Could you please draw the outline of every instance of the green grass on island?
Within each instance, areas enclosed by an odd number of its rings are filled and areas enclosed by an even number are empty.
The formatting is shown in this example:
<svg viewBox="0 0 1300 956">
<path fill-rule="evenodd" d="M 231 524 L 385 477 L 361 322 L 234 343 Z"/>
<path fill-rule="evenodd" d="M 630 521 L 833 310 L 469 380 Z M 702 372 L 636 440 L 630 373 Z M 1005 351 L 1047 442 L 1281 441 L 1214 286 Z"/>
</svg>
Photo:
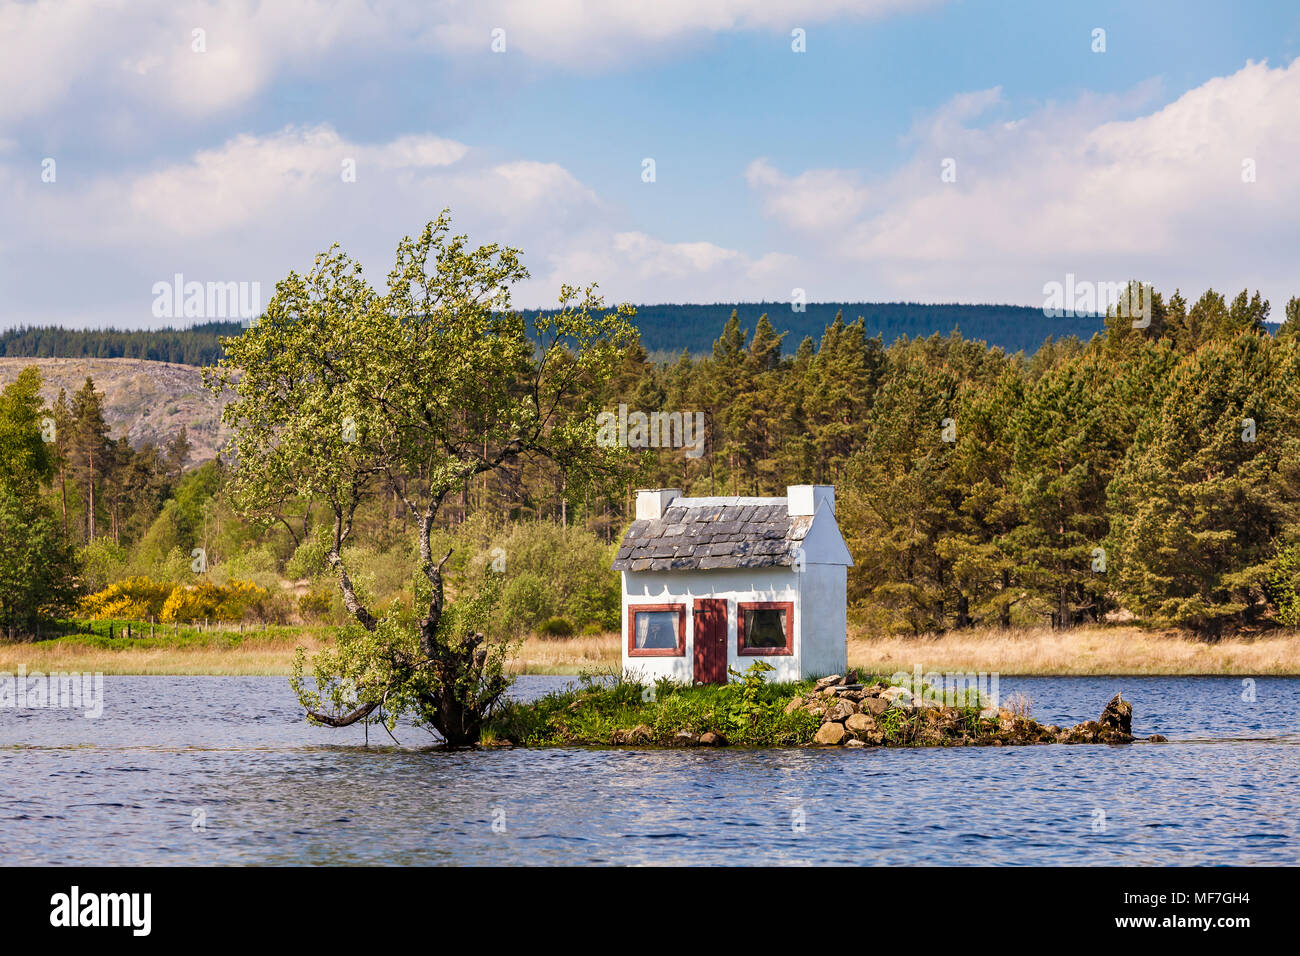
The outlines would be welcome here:
<svg viewBox="0 0 1300 956">
<path fill-rule="evenodd" d="M 1021 697 L 998 706 L 974 688 L 952 694 L 924 683 L 915 686 L 850 668 L 847 674 L 787 683 L 767 683 L 764 676 L 772 668 L 759 661 L 740 674 L 732 670 L 729 684 L 692 686 L 663 679 L 647 684 L 614 672 L 583 674 L 577 683 L 530 702 L 505 702 L 485 725 L 481 743 L 488 746 L 626 746 L 643 748 L 714 746 L 784 747 L 794 746 L 905 747 L 992 746 L 1060 743 L 1131 744 L 1131 705 L 1116 694 L 1095 719 L 1070 727 L 1043 724 L 1029 717 L 1029 702 Z"/>
<path fill-rule="evenodd" d="M 506 702 L 487 723 L 483 743 L 529 746 L 669 746 L 726 745 L 759 747 L 796 746 L 830 742 L 819 734 L 824 725 L 848 726 L 834 742 L 903 746 L 957 744 L 997 736 L 998 718 L 981 717 L 981 707 L 917 706 L 906 693 L 901 701 L 883 700 L 876 715 L 841 692 L 863 700 L 902 684 L 851 669 L 838 687 L 818 688 L 816 679 L 768 684 L 764 678 L 770 667 L 760 662 L 740 674 L 733 670 L 726 685 L 686 685 L 665 679 L 643 683 L 614 672 L 582 674 L 576 683 L 531 702 Z M 859 715 L 856 722 L 844 724 L 850 715 Z"/>
<path fill-rule="evenodd" d="M 681 733 L 699 736 L 713 732 L 731 744 L 754 746 L 789 746 L 811 741 L 821 720 L 805 711 L 783 712 L 787 704 L 799 694 L 812 691 L 813 682 L 765 683 L 761 674 L 723 685 L 688 686 L 666 680 L 643 684 L 615 672 L 591 673 L 581 674 L 577 683 L 529 703 L 507 702 L 490 720 L 484 734 L 485 743 L 508 742 L 527 746 L 641 744 L 672 745 Z"/>
</svg>

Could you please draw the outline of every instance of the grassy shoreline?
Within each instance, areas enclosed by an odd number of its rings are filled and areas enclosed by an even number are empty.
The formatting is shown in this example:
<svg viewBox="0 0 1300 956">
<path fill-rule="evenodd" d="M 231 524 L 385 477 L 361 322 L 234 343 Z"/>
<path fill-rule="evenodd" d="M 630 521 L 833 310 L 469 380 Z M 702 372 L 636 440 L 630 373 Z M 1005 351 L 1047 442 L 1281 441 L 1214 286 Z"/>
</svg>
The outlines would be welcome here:
<svg viewBox="0 0 1300 956">
<path fill-rule="evenodd" d="M 872 637 L 849 635 L 848 664 L 887 674 L 919 667 L 924 671 L 982 671 L 1014 676 L 1213 676 L 1218 675 L 1277 676 L 1300 675 L 1300 632 L 1276 632 L 1248 638 L 1237 637 L 1210 644 L 1175 631 L 1152 631 L 1130 626 L 1103 626 L 1060 631 L 1043 628 L 1003 631 L 991 630 L 948 633 L 938 637 Z"/>
<path fill-rule="evenodd" d="M 297 648 L 304 647 L 309 656 L 332 643 L 333 627 L 272 627 L 242 635 L 237 632 L 184 630 L 176 640 L 169 636 L 108 639 L 102 636 L 77 635 L 30 643 L 0 643 L 0 672 L 16 672 L 21 665 L 31 672 L 96 672 L 110 675 L 239 676 L 290 676 Z M 620 661 L 619 634 L 609 634 L 556 640 L 530 636 L 517 647 L 506 668 L 513 674 L 576 674 L 584 670 L 618 668 Z"/>
<path fill-rule="evenodd" d="M 979 671 L 1022 676 L 1202 676 L 1215 675 L 1282 676 L 1300 675 L 1300 633 L 1284 632 L 1207 644 L 1175 632 L 1148 631 L 1124 625 L 1055 632 L 1048 629 L 951 633 L 937 637 L 884 637 L 850 633 L 848 664 L 878 674 L 912 671 Z M 132 639 L 74 636 L 36 643 L 0 644 L 0 671 L 71 671 L 150 675 L 288 676 L 297 646 L 313 652 L 329 644 L 333 630 L 327 627 L 282 627 L 249 633 L 185 631 L 178 640 L 166 637 Z M 507 669 L 516 674 L 576 674 L 584 670 L 617 668 L 620 658 L 618 633 L 560 639 L 529 638 L 516 648 Z"/>
<path fill-rule="evenodd" d="M 921 680 L 867 674 L 850 667 L 845 675 L 788 683 L 767 683 L 771 666 L 757 661 L 728 686 L 692 686 L 663 679 L 650 684 L 627 679 L 603 680 L 593 675 L 529 702 L 507 701 L 483 727 L 483 743 L 488 746 L 607 746 L 639 748 L 744 746 L 749 747 L 928 747 L 1051 744 L 1125 744 L 1135 742 L 1131 730 L 1132 705 L 1115 694 L 1097 719 L 1066 727 L 1042 724 L 1028 716 L 1028 705 L 1000 707 L 976 689 L 944 691 Z M 1165 742 L 1164 736 L 1152 735 L 1149 742 Z"/>
</svg>

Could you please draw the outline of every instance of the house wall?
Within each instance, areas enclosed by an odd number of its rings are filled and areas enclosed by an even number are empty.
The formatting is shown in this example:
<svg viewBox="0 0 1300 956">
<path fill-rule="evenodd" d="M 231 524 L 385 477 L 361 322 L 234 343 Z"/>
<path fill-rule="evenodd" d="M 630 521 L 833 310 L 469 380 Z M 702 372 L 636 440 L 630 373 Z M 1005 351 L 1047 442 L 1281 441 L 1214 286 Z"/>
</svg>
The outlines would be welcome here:
<svg viewBox="0 0 1300 956">
<path fill-rule="evenodd" d="M 624 669 L 635 671 L 650 681 L 664 676 L 686 683 L 692 679 L 694 652 L 693 600 L 704 598 L 726 599 L 728 666 L 742 672 L 757 659 L 773 665 L 770 681 L 788 681 L 812 674 L 842 673 L 845 667 L 845 567 L 809 564 L 800 575 L 788 568 L 661 572 L 623 572 L 622 618 L 623 622 L 622 651 Z M 686 603 L 686 654 L 681 657 L 630 657 L 627 652 L 627 605 L 664 603 Z M 737 602 L 789 601 L 794 604 L 793 655 L 754 656 L 737 654 Z M 813 611 L 805 618 L 805 606 Z"/>
<path fill-rule="evenodd" d="M 807 610 L 803 632 L 802 676 L 825 676 L 833 674 L 844 674 L 847 668 L 847 567 L 841 564 L 818 564 L 808 563 L 802 575 L 802 599 Z"/>
</svg>

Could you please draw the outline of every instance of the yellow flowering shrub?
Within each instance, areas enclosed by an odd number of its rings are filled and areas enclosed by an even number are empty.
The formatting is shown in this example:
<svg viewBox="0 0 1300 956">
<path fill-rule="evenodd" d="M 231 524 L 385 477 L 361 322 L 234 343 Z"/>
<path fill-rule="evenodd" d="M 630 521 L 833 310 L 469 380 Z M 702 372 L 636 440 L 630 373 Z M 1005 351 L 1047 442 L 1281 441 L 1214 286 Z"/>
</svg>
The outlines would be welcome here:
<svg viewBox="0 0 1300 956">
<path fill-rule="evenodd" d="M 82 599 L 79 608 L 81 616 L 94 619 L 146 620 L 153 617 L 166 622 L 185 622 L 198 620 L 237 621 L 242 619 L 247 609 L 267 599 L 270 592 L 248 581 L 234 580 L 224 585 L 202 582 L 196 585 L 185 585 L 172 582 L 157 582 L 142 576 L 116 582 L 103 590 Z"/>
<path fill-rule="evenodd" d="M 146 576 L 138 576 L 115 582 L 102 590 L 82 598 L 78 610 L 82 617 L 94 619 L 123 619 L 144 620 L 160 614 L 165 602 L 176 586 L 170 582 L 157 582 Z"/>
<path fill-rule="evenodd" d="M 223 585 L 205 582 L 195 585 L 176 585 L 161 608 L 160 619 L 164 621 L 193 621 L 197 620 L 240 621 L 249 607 L 267 598 L 270 594 L 267 590 L 247 581 L 235 580 Z"/>
</svg>

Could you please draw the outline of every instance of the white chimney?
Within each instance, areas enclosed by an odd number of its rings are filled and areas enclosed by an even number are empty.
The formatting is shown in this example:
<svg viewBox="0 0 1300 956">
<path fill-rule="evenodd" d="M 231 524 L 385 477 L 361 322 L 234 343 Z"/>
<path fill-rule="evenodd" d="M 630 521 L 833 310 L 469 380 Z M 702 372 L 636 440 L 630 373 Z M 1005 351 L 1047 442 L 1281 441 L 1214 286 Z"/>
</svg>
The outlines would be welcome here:
<svg viewBox="0 0 1300 956">
<path fill-rule="evenodd" d="M 637 493 L 635 518 L 639 520 L 648 519 L 653 520 L 661 518 L 664 512 L 672 501 L 682 496 L 678 489 L 665 489 L 643 490 L 638 489 Z"/>
<path fill-rule="evenodd" d="M 793 516 L 811 516 L 816 514 L 819 508 L 826 509 L 830 515 L 834 516 L 834 487 L 821 485 L 787 486 L 788 515 Z"/>
</svg>

